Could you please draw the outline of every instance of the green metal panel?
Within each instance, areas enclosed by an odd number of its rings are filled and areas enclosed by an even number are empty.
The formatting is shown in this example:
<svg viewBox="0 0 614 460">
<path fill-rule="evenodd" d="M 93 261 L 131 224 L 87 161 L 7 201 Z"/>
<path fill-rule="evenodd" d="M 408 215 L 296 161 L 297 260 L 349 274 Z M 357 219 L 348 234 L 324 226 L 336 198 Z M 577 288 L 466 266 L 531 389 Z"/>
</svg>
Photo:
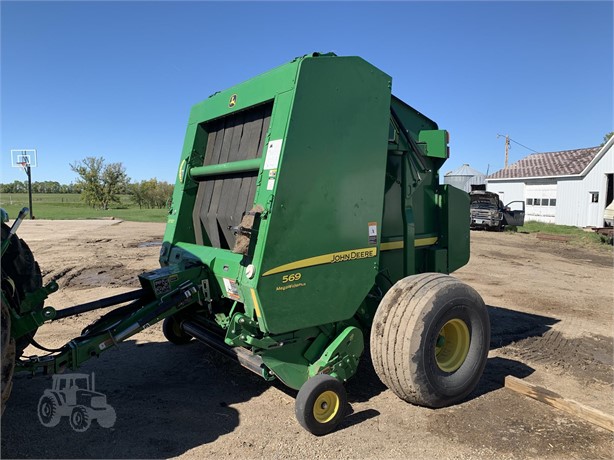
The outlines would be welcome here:
<svg viewBox="0 0 614 460">
<path fill-rule="evenodd" d="M 470 251 L 470 199 L 468 193 L 449 185 L 441 185 L 442 193 L 442 205 L 444 218 L 442 224 L 442 242 L 448 249 L 448 272 L 452 272 L 463 266 L 469 261 Z"/>
<path fill-rule="evenodd" d="M 424 130 L 419 132 L 419 142 L 427 144 L 427 150 L 425 155 L 429 157 L 436 158 L 447 159 L 449 155 L 447 132 L 444 130 Z"/>
<path fill-rule="evenodd" d="M 369 223 L 374 228 L 381 228 L 390 99 L 390 77 L 359 58 L 320 57 L 303 60 L 300 67 L 286 135 L 282 138 L 271 135 L 270 139 L 282 139 L 283 147 L 274 187 L 275 197 L 270 215 L 262 224 L 258 244 L 263 246 L 260 278 L 258 286 L 262 315 L 267 331 L 278 333 L 338 321 L 352 317 L 372 286 L 378 269 L 377 256 L 378 232 L 374 239 L 369 240 Z M 271 123 L 272 130 L 280 120 L 275 118 Z"/>
</svg>

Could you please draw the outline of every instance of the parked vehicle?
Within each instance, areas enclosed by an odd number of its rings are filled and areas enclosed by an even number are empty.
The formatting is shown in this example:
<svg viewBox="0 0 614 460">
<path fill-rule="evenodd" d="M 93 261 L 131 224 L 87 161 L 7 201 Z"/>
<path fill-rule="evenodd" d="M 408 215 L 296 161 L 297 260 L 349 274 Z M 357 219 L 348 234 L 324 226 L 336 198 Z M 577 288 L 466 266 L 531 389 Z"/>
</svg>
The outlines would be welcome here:
<svg viewBox="0 0 614 460">
<path fill-rule="evenodd" d="M 525 209 L 524 201 L 514 201 L 504 206 L 497 193 L 486 191 L 472 191 L 470 194 L 470 210 L 471 220 L 470 227 L 473 229 L 493 229 L 501 232 L 507 226 L 520 226 L 524 225 Z M 519 203 L 520 209 L 512 210 L 512 205 Z"/>
</svg>

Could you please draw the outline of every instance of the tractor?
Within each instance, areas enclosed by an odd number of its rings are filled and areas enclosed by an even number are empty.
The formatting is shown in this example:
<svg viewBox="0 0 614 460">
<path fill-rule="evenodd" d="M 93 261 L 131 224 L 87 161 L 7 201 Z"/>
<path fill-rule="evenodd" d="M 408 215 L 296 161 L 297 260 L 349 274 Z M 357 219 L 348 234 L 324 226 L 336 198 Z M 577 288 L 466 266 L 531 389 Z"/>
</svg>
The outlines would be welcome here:
<svg viewBox="0 0 614 460">
<path fill-rule="evenodd" d="M 116 420 L 116 414 L 114 408 L 108 405 L 105 395 L 94 390 L 94 374 L 91 375 L 91 386 L 89 374 L 69 374 L 65 375 L 55 374 L 52 380 L 52 388 L 45 390 L 39 401 L 38 408 L 38 416 L 41 423 L 46 427 L 53 427 L 59 424 L 63 416 L 68 416 L 71 428 L 78 432 L 86 431 L 90 426 L 92 420 L 96 420 L 101 427 L 106 428 L 112 427 Z"/>
<path fill-rule="evenodd" d="M 475 290 L 449 274 L 469 261 L 469 195 L 439 182 L 439 170 L 449 156 L 449 135 L 433 121 L 392 94 L 392 77 L 360 58 L 314 53 L 298 58 L 243 83 L 215 93 L 191 109 L 159 259 L 161 268 L 139 275 L 140 289 L 59 310 L 45 304 L 46 297 L 58 288 L 53 281 L 43 287 L 40 272 L 26 244 L 15 235 L 15 225 L 2 227 L 2 402 L 6 402 L 14 372 L 53 374 L 73 369 L 159 321 L 168 340 L 180 347 L 195 339 L 232 358 L 267 381 L 277 380 L 298 392 L 294 411 L 299 424 L 315 436 L 330 433 L 343 421 L 348 405 L 344 383 L 357 372 L 359 361 L 367 355 L 381 381 L 400 398 L 414 404 L 435 408 L 460 403 L 476 388 L 486 364 L 491 329 L 484 301 Z M 25 345 L 39 345 L 33 336 L 39 326 L 68 316 L 116 305 L 64 346 L 37 360 L 21 357 Z"/>
</svg>

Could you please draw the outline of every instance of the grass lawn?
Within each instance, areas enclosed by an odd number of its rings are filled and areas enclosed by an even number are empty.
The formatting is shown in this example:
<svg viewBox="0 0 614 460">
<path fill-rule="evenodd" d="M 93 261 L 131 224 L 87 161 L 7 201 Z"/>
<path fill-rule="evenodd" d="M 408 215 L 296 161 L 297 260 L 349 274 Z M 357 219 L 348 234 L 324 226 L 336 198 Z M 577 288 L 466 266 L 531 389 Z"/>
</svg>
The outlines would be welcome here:
<svg viewBox="0 0 614 460">
<path fill-rule="evenodd" d="M 59 220 L 76 219 L 93 219 L 109 217 L 130 221 L 159 222 L 165 222 L 168 214 L 167 209 L 140 209 L 130 201 L 130 195 L 121 195 L 121 204 L 114 204 L 112 208 L 106 211 L 93 209 L 82 202 L 79 194 L 32 194 L 33 201 L 32 205 L 34 216 L 39 219 L 55 219 Z M 28 196 L 25 192 L 21 194 L 0 194 L 0 206 L 8 212 L 11 219 L 15 219 L 22 207 L 29 207 Z"/>
<path fill-rule="evenodd" d="M 585 231 L 579 227 L 552 224 L 534 221 L 526 221 L 524 226 L 516 228 L 518 232 L 531 233 L 544 233 L 565 236 L 569 237 L 571 243 L 583 245 L 584 244 L 602 244 L 603 242 L 599 234 L 593 231 Z"/>
</svg>

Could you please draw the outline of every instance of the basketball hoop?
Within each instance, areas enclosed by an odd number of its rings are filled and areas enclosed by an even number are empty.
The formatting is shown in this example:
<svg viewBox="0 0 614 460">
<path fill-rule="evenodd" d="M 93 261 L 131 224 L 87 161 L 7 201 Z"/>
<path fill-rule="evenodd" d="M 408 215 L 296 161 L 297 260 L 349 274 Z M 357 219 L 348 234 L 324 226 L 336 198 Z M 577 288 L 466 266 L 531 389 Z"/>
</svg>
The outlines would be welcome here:
<svg viewBox="0 0 614 460">
<path fill-rule="evenodd" d="M 11 149 L 11 166 L 18 168 L 23 168 L 26 172 L 28 167 L 33 168 L 37 167 L 37 149 Z"/>
<path fill-rule="evenodd" d="M 17 168 L 22 168 L 26 174 L 28 179 L 28 191 L 30 215 L 30 219 L 35 219 L 32 209 L 32 191 L 31 168 L 37 167 L 37 153 L 36 149 L 11 149 L 11 166 Z"/>
</svg>

